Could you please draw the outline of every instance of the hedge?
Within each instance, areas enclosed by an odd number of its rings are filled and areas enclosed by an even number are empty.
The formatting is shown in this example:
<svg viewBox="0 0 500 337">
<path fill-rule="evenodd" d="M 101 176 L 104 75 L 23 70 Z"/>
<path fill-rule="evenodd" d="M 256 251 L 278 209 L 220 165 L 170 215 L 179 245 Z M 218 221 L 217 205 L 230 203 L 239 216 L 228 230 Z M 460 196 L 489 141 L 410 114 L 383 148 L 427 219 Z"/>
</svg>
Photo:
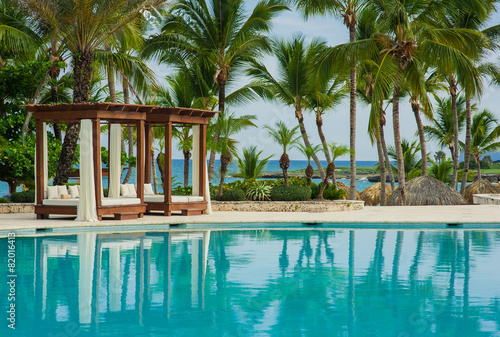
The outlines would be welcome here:
<svg viewBox="0 0 500 337">
<path fill-rule="evenodd" d="M 311 188 L 307 186 L 290 185 L 289 187 L 284 185 L 280 185 L 273 188 L 271 192 L 271 200 L 276 201 L 305 201 L 310 199 L 311 195 Z"/>
</svg>

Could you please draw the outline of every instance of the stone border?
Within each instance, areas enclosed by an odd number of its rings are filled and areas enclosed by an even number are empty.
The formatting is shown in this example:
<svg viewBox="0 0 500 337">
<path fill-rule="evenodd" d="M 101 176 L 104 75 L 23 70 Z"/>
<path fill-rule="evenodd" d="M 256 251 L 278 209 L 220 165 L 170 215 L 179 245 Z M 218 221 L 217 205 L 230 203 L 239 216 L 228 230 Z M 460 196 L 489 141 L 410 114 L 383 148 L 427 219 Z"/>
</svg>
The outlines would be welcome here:
<svg viewBox="0 0 500 337">
<path fill-rule="evenodd" d="M 0 214 L 21 213 L 34 213 L 34 204 L 32 203 L 1 203 L 0 206 Z"/>
<path fill-rule="evenodd" d="M 473 204 L 486 205 L 500 205 L 500 194 L 473 194 Z"/>
<path fill-rule="evenodd" d="M 243 212 L 335 212 L 360 210 L 364 209 L 364 201 L 342 200 L 335 201 L 256 201 L 212 201 L 212 210 L 216 212 L 230 211 Z"/>
</svg>

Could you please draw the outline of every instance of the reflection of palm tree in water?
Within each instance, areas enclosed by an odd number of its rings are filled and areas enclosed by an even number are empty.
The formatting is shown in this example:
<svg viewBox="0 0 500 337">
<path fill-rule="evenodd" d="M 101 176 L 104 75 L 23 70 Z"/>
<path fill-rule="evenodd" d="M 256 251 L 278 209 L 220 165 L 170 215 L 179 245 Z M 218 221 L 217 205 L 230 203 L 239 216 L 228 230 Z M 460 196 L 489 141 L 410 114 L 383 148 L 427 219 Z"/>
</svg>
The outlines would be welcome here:
<svg viewBox="0 0 500 337">
<path fill-rule="evenodd" d="M 302 265 L 304 254 L 306 257 L 308 266 L 309 266 L 311 255 L 312 257 L 312 249 L 310 239 L 310 232 L 308 231 L 304 231 L 304 235 L 302 244 L 301 248 L 299 252 L 297 264 L 298 264 L 298 266 L 302 267 Z"/>
<path fill-rule="evenodd" d="M 283 240 L 283 246 L 282 251 L 279 257 L 279 267 L 284 278 L 286 270 L 288 268 L 289 264 L 289 259 L 287 251 L 287 236 L 286 234 Z"/>
</svg>

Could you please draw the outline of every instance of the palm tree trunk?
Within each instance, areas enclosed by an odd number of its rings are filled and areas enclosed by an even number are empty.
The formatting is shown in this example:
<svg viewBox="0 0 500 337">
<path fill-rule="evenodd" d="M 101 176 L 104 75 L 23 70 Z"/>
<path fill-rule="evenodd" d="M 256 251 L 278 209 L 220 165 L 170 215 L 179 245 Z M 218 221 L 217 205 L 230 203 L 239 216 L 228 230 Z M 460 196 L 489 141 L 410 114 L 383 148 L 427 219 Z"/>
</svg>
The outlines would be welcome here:
<svg viewBox="0 0 500 337">
<path fill-rule="evenodd" d="M 381 139 L 380 132 L 379 130 L 379 134 L 377 138 L 377 149 L 379 161 L 380 175 L 381 188 L 380 197 L 380 204 L 381 206 L 385 206 L 386 194 L 386 188 L 385 190 L 386 182 L 386 173 L 385 166 L 384 157 Z"/>
<path fill-rule="evenodd" d="M 308 137 L 304 124 L 302 111 L 300 109 L 296 109 L 296 118 L 298 119 L 300 131 L 302 135 L 303 140 L 306 147 L 311 147 Z M 322 180 L 326 179 L 325 178 L 325 173 L 323 169 L 322 165 L 317 155 L 313 153 L 312 157 L 317 167 L 320 174 Z"/>
<path fill-rule="evenodd" d="M 320 138 L 327 163 L 329 164 L 331 163 L 331 159 L 329 151 L 328 146 L 324 133 L 322 129 L 323 122 L 322 118 L 322 114 L 319 108 L 318 107 L 318 111 L 316 113 L 316 123 L 318 131 L 318 134 Z"/>
<path fill-rule="evenodd" d="M 94 60 L 94 55 L 90 50 L 77 51 L 78 57 L 73 57 L 73 77 L 74 75 L 73 103 L 77 103 L 88 102 L 93 69 L 92 68 L 92 64 Z M 68 123 L 66 132 L 60 155 L 58 166 L 54 180 L 54 185 L 61 185 L 66 182 L 73 168 L 72 164 L 80 130 L 80 123 Z"/>
<path fill-rule="evenodd" d="M 191 155 L 190 151 L 188 150 L 183 150 L 184 160 L 184 187 L 188 187 L 189 185 L 189 162 Z"/>
<path fill-rule="evenodd" d="M 471 139 L 471 100 L 466 98 L 466 134 L 464 154 L 464 166 L 461 184 L 460 194 L 464 197 L 467 182 L 467 178 L 469 170 L 470 147 Z"/>
<path fill-rule="evenodd" d="M 222 70 L 217 77 L 217 82 L 219 86 L 219 101 L 218 103 L 220 114 L 218 118 L 224 113 L 225 107 L 225 87 L 227 78 L 223 78 L 225 77 Z M 215 164 L 216 154 L 212 149 L 209 156 L 208 175 L 208 179 L 211 184 L 213 177 Z M 216 145 L 219 139 L 219 134 L 217 130 L 213 138 L 213 144 Z M 226 72 L 225 76 L 227 76 Z"/>
<path fill-rule="evenodd" d="M 398 182 L 401 195 L 400 201 L 400 205 L 404 207 L 406 199 L 405 192 L 405 178 L 404 161 L 401 144 L 400 126 L 399 117 L 399 105 L 400 85 L 402 77 L 403 70 L 403 66 L 399 63 L 399 71 L 394 88 L 393 101 L 393 118 L 394 140 L 396 153 L 397 157 L 398 177 Z"/>
<path fill-rule="evenodd" d="M 55 104 L 59 103 L 59 98 L 57 82 L 57 77 L 58 77 L 56 72 L 51 72 L 50 77 L 51 75 L 51 97 L 52 103 L 56 103 Z M 62 141 L 62 137 L 60 124 L 58 123 L 53 123 L 54 135 L 57 140 Z"/>
<path fill-rule="evenodd" d="M 457 109 L 456 94 L 452 94 L 452 99 L 453 121 L 454 138 L 453 142 L 454 146 L 453 161 L 452 187 L 456 192 L 457 189 L 457 184 L 458 164 L 459 156 L 458 135 L 459 137 L 458 130 L 458 116 Z"/>
<path fill-rule="evenodd" d="M 152 172 L 152 176 L 154 192 L 156 194 L 158 193 L 157 178 L 157 176 L 156 163 L 154 159 L 155 157 L 155 152 L 153 147 L 151 150 L 151 160 Z"/>
<path fill-rule="evenodd" d="M 219 188 L 219 192 L 218 196 L 219 198 L 222 196 L 223 192 L 223 187 L 225 176 L 227 170 L 227 166 L 228 166 L 231 160 L 231 157 L 229 153 L 224 153 L 226 154 L 222 154 L 220 158 L 221 165 L 221 169 L 220 176 L 221 176 Z"/>
<path fill-rule="evenodd" d="M 112 66 L 109 66 L 107 70 L 108 83 L 108 87 L 110 96 L 110 101 L 113 103 L 117 103 L 117 98 L 115 85 L 115 81 L 114 70 Z M 111 49 L 110 45 L 106 45 L 105 47 L 105 51 L 110 53 Z"/>
<path fill-rule="evenodd" d="M 357 72 L 356 65 L 356 60 L 353 60 L 351 65 L 350 82 L 350 151 L 350 199 L 355 201 L 356 197 L 356 155 L 355 151 L 356 141 L 356 76 Z M 352 24 L 349 28 L 350 42 L 356 42 L 356 26 Z"/>
<path fill-rule="evenodd" d="M 284 152 L 281 157 L 279 161 L 280 167 L 282 169 L 284 178 L 285 186 L 289 187 L 287 170 L 289 168 L 290 164 L 290 160 L 288 154 Z"/>
<path fill-rule="evenodd" d="M 477 167 L 478 173 L 477 171 L 477 176 L 478 180 L 481 180 L 482 176 L 481 172 L 480 161 L 479 155 L 474 155 L 474 157 Z"/>
<path fill-rule="evenodd" d="M 380 135 L 381 143 L 384 155 L 386 168 L 389 175 L 389 178 L 391 186 L 391 192 L 394 193 L 395 189 L 396 189 L 394 176 L 393 173 L 387 148 L 385 140 L 384 126 L 382 124 L 380 127 Z"/>
<path fill-rule="evenodd" d="M 422 167 L 422 176 L 427 176 L 427 155 L 426 144 L 423 126 L 420 114 L 418 103 L 416 104 L 415 105 L 412 101 L 412 109 L 414 113 L 416 122 L 417 124 L 420 142 L 421 147 Z"/>
</svg>

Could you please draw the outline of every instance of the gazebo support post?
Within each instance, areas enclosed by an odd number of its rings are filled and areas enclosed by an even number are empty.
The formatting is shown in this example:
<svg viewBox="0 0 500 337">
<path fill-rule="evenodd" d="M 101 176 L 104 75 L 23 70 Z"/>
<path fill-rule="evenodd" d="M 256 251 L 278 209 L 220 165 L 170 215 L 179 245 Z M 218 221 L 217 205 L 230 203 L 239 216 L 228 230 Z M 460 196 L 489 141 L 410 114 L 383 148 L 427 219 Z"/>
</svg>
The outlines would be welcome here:
<svg viewBox="0 0 500 337">
<path fill-rule="evenodd" d="M 37 120 L 36 123 L 36 166 L 37 170 L 36 179 L 36 205 L 42 205 L 43 200 L 44 196 L 44 178 L 45 174 L 44 170 L 43 155 L 44 148 L 43 143 L 43 123 L 41 120 Z M 47 215 L 37 213 L 36 216 L 37 219 L 43 219 L 49 216 Z"/>
<path fill-rule="evenodd" d="M 164 212 L 164 216 L 171 216 L 171 210 L 170 205 L 172 201 L 171 196 L 171 183 L 172 167 L 171 169 L 172 161 L 172 122 L 170 121 L 165 124 L 165 174 L 164 178 L 163 183 L 164 196 L 166 204 L 166 208 Z"/>
<path fill-rule="evenodd" d="M 144 183 L 147 184 L 151 183 L 151 157 L 152 135 L 152 131 L 151 124 L 146 122 L 145 127 L 145 142 L 144 140 L 145 146 L 145 166 Z"/>
<path fill-rule="evenodd" d="M 136 173 L 137 195 L 142 205 L 144 202 L 144 143 L 144 121 L 141 120 L 137 122 L 137 148 Z M 139 218 L 143 218 L 143 213 L 139 213 Z"/>
<path fill-rule="evenodd" d="M 199 158 L 200 158 L 199 163 L 199 195 L 203 197 L 203 201 L 206 201 L 206 192 L 207 194 L 205 180 L 206 158 L 206 136 L 207 124 L 200 124 L 199 147 L 198 145 L 200 153 Z M 205 214 L 204 210 L 202 213 Z"/>
<path fill-rule="evenodd" d="M 102 172 L 101 155 L 100 132 L 100 119 L 99 118 L 92 120 L 92 133 L 94 164 L 94 173 L 95 195 L 97 212 L 98 220 L 100 221 L 102 220 L 102 216 L 99 209 L 101 207 L 102 203 L 101 197 L 102 193 Z"/>
</svg>

